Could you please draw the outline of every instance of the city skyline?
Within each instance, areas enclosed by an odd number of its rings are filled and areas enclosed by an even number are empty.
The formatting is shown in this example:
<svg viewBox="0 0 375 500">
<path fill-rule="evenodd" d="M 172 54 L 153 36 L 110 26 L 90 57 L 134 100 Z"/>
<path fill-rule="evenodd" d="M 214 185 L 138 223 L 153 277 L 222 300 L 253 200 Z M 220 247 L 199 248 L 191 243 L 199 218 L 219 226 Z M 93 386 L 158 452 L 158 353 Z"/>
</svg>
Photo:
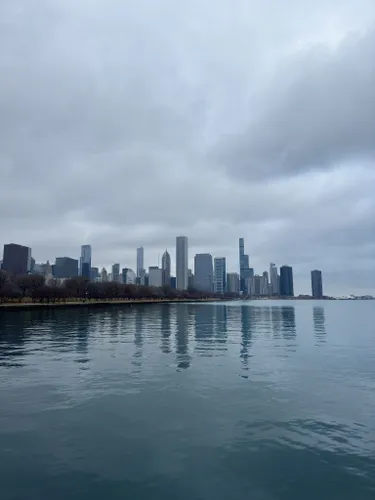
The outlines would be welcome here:
<svg viewBox="0 0 375 500">
<path fill-rule="evenodd" d="M 82 247 L 88 246 L 92 248 L 93 256 L 91 266 L 99 269 L 99 275 L 103 266 L 110 275 L 113 264 L 120 263 L 120 268 L 131 268 L 136 274 L 137 264 L 137 249 L 143 249 L 143 263 L 146 273 L 150 266 L 162 265 L 161 258 L 167 246 L 171 259 L 171 275 L 175 276 L 176 268 L 175 255 L 176 237 L 173 237 L 169 245 L 160 246 L 162 248 L 148 247 L 143 241 L 136 244 L 134 248 L 125 247 L 121 252 L 100 251 L 92 244 L 80 244 L 76 247 L 66 246 L 57 249 L 56 256 L 45 249 L 39 247 L 38 253 L 32 246 L 32 256 L 38 263 L 47 262 L 54 263 L 56 257 L 63 257 L 78 259 L 79 273 Z M 311 267 L 306 263 L 302 266 L 290 261 L 283 261 L 276 255 L 272 255 L 269 261 L 256 255 L 252 255 L 248 265 L 253 269 L 255 274 L 261 274 L 267 269 L 271 281 L 270 265 L 275 261 L 278 268 L 284 265 L 291 265 L 293 269 L 294 286 L 298 294 L 311 294 L 311 271 L 315 269 L 321 269 L 324 275 L 324 293 L 332 296 L 359 295 L 375 295 L 375 288 L 358 288 L 349 284 L 345 286 L 335 284 L 336 273 L 332 273 L 319 262 L 313 259 Z M 188 237 L 188 269 L 194 270 L 194 258 L 197 253 L 210 253 L 213 259 L 217 256 L 225 256 L 227 272 L 239 272 L 239 237 L 232 242 L 232 246 L 220 247 L 221 251 L 212 251 L 209 245 L 205 248 L 196 245 L 192 246 Z M 245 237 L 245 254 L 251 253 L 251 239 Z M 5 244 L 14 243 L 19 244 L 15 242 L 4 241 L 0 248 Z M 28 246 L 22 238 L 20 245 Z M 108 255 L 116 255 L 112 262 Z M 345 275 L 344 269 L 339 275 Z"/>
<path fill-rule="evenodd" d="M 145 279 L 150 286 L 172 285 L 172 278 L 175 282 L 174 287 L 181 290 L 196 288 L 201 291 L 214 292 L 220 294 L 228 292 L 239 292 L 245 295 L 264 296 L 292 296 L 304 294 L 295 294 L 294 289 L 293 268 L 287 265 L 282 265 L 278 271 L 277 267 L 274 263 L 270 263 L 270 272 L 263 271 L 262 276 L 249 267 L 249 256 L 244 254 L 245 243 L 243 237 L 239 238 L 239 249 L 238 272 L 228 272 L 226 261 L 226 257 L 214 257 L 210 254 L 195 254 L 194 259 L 194 265 L 192 269 L 188 268 L 188 238 L 184 236 L 176 236 L 176 277 L 171 276 L 171 257 L 167 249 L 163 252 L 161 268 L 158 255 L 158 265 L 149 266 L 147 270 L 139 266 L 144 266 L 144 247 L 137 247 L 136 252 L 137 274 L 129 267 L 121 268 L 120 263 L 112 264 L 110 274 L 104 266 L 99 273 L 99 268 L 91 265 L 92 253 L 91 245 L 82 245 L 78 270 L 78 260 L 67 257 L 55 257 L 55 263 L 37 263 L 32 256 L 32 248 L 12 243 L 4 245 L 3 256 L 4 261 L 0 261 L 1 268 L 11 273 L 24 274 L 28 272 L 45 274 L 47 278 L 66 278 L 80 276 L 91 280 L 112 281 L 120 283 L 134 283 L 145 284 Z M 305 295 L 311 295 L 316 298 L 323 298 L 324 294 L 322 286 L 322 271 L 316 269 L 311 271 L 311 294 L 306 292 Z"/>
</svg>

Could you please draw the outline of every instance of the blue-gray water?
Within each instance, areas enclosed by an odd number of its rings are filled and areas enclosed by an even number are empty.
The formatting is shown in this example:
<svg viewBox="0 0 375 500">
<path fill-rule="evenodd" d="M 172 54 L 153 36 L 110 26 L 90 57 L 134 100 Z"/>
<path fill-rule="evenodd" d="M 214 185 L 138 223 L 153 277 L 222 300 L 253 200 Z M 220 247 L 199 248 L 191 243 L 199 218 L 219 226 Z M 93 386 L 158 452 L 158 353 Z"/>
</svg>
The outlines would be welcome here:
<svg viewBox="0 0 375 500">
<path fill-rule="evenodd" d="M 375 499 L 375 302 L 262 302 L 252 303 L 152 305 L 98 309 L 77 309 L 0 312 L 0 499 L 63 499 L 196 500 L 201 499 L 318 500 Z"/>
</svg>

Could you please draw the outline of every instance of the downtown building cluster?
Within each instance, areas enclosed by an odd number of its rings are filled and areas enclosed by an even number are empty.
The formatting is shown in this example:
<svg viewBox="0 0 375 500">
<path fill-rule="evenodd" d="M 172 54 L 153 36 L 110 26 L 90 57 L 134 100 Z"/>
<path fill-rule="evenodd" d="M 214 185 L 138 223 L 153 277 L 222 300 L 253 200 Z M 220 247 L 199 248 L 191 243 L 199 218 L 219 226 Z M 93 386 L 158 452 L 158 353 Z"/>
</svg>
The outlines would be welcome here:
<svg viewBox="0 0 375 500">
<path fill-rule="evenodd" d="M 92 250 L 90 245 L 82 245 L 79 259 L 68 257 L 56 257 L 54 264 L 47 262 L 43 264 L 36 263 L 32 256 L 31 248 L 12 243 L 4 245 L 2 269 L 11 274 L 16 275 L 32 273 L 44 274 L 47 284 L 49 280 L 61 281 L 80 276 L 88 280 L 98 282 L 116 282 L 126 284 L 136 284 L 157 287 L 167 286 L 181 290 L 195 289 L 201 292 L 215 293 L 220 295 L 229 294 L 253 297 L 294 297 L 294 289 L 293 270 L 291 266 L 283 265 L 278 269 L 274 263 L 270 263 L 269 270 L 258 274 L 254 273 L 254 268 L 250 266 L 249 255 L 245 253 L 245 245 L 244 238 L 239 238 L 239 253 L 238 272 L 227 272 L 226 257 L 214 257 L 209 253 L 199 253 L 194 256 L 194 270 L 188 268 L 188 237 L 179 235 L 176 239 L 175 268 L 175 276 L 172 275 L 171 256 L 167 249 L 162 255 L 161 264 L 145 267 L 145 255 L 144 246 L 136 249 L 136 270 L 126 267 L 121 268 L 120 263 L 114 263 L 110 270 L 92 266 Z M 313 298 L 323 298 L 322 272 L 314 269 L 311 273 L 311 294 Z"/>
</svg>

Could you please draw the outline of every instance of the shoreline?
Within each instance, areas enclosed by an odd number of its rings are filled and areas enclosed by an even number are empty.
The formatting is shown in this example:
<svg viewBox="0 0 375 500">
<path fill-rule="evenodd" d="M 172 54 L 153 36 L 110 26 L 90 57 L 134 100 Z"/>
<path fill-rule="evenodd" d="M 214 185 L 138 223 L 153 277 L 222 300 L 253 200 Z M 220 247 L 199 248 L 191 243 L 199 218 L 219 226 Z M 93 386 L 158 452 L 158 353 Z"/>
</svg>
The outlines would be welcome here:
<svg viewBox="0 0 375 500">
<path fill-rule="evenodd" d="M 213 302 L 220 302 L 220 299 L 207 298 L 209 299 L 152 299 L 116 300 L 112 299 L 108 300 L 85 300 L 53 302 L 46 303 L 34 302 L 8 302 L 0 304 L 0 310 L 14 310 L 37 309 L 80 307 L 95 307 L 118 306 L 129 305 L 127 306 L 146 304 L 159 304 L 182 303 Z"/>
</svg>

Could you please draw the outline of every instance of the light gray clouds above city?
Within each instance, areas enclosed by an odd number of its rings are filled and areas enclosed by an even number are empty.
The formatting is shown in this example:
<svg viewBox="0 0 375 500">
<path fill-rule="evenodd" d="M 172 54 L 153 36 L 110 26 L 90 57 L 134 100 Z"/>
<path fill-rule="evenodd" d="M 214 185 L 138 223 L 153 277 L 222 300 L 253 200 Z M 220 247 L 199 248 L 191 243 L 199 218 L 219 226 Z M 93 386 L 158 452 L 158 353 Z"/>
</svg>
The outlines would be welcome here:
<svg viewBox="0 0 375 500">
<path fill-rule="evenodd" d="M 37 263 L 65 255 L 78 257 L 81 244 L 90 243 L 93 249 L 93 265 L 108 266 L 115 262 L 135 268 L 135 247 L 145 246 L 145 265 L 154 265 L 167 246 L 174 258 L 175 237 L 181 233 L 189 237 L 189 262 L 196 252 L 210 252 L 214 256 L 227 256 L 229 270 L 238 271 L 238 238 L 243 236 L 250 263 L 259 274 L 273 262 L 294 266 L 296 293 L 309 292 L 309 271 L 315 267 L 323 270 L 327 294 L 375 293 L 375 2 L 371 0 L 317 0 L 313 2 L 266 0 L 262 2 L 247 0 L 127 0 L 2 0 L 0 7 L 0 245 L 11 241 L 32 247 Z"/>
</svg>

